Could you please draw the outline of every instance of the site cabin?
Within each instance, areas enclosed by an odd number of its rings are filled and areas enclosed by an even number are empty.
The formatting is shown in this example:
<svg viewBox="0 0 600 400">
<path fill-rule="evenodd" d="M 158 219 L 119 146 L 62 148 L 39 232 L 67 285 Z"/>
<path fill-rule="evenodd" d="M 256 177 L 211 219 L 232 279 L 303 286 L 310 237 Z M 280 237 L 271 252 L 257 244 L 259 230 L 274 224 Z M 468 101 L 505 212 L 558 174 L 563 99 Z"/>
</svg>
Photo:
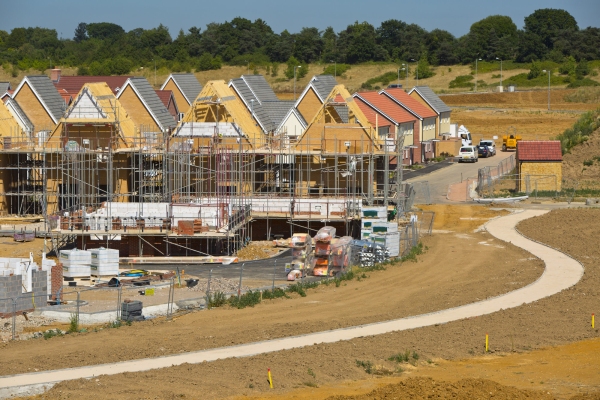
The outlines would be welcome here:
<svg viewBox="0 0 600 400">
<path fill-rule="evenodd" d="M 562 179 L 562 153 L 560 141 L 524 141 L 520 140 L 517 144 L 516 156 L 519 180 L 518 183 L 518 191 L 529 194 L 533 192 L 544 191 L 556 192 L 561 191 Z"/>
</svg>

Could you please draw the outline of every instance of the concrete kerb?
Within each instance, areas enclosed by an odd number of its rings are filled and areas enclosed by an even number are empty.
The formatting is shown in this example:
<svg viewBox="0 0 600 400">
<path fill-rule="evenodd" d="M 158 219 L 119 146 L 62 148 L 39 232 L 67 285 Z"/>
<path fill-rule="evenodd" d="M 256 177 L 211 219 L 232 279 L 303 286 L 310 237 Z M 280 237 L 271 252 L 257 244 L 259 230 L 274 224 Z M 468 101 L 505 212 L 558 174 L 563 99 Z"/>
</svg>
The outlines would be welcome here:
<svg viewBox="0 0 600 400">
<path fill-rule="evenodd" d="M 12 388 L 22 394 L 26 386 L 36 391 L 43 385 L 49 386 L 58 381 L 130 372 L 136 372 L 188 363 L 208 362 L 226 358 L 245 357 L 295 348 L 305 347 L 321 343 L 330 343 L 357 338 L 447 323 L 472 317 L 490 314 L 502 310 L 516 307 L 550 296 L 576 284 L 580 280 L 583 273 L 582 265 L 565 254 L 523 237 L 514 228 L 518 222 L 527 218 L 544 214 L 548 210 L 528 210 L 514 213 L 488 222 L 484 226 L 492 235 L 504 241 L 510 242 L 528 251 L 545 262 L 546 266 L 544 273 L 534 282 L 520 289 L 478 302 L 426 314 L 364 325 L 240 345 L 167 356 L 157 358 L 125 361 L 117 363 L 0 377 L 0 397 L 11 395 Z"/>
</svg>

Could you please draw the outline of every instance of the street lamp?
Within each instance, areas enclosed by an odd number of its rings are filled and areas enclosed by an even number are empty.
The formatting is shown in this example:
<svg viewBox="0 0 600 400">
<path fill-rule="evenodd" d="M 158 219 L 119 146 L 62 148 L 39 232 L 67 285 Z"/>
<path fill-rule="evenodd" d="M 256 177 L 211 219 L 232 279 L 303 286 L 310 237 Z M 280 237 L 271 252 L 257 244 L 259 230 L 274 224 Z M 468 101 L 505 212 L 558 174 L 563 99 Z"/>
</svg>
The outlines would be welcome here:
<svg viewBox="0 0 600 400">
<path fill-rule="evenodd" d="M 475 92 L 477 92 L 477 88 L 478 74 L 478 61 L 482 61 L 482 59 L 480 58 L 476 58 L 476 71 L 475 88 Z"/>
<path fill-rule="evenodd" d="M 500 83 L 501 91 L 503 91 L 502 76 L 502 64 L 503 60 L 497 57 L 496 56 L 496 60 L 499 60 L 500 62 Z"/>
<path fill-rule="evenodd" d="M 154 85 L 156 88 L 156 60 L 154 59 L 152 59 L 154 63 Z"/>
<path fill-rule="evenodd" d="M 404 69 L 405 73 L 406 86 L 405 90 L 408 90 L 408 66 L 404 63 L 402 63 L 403 71 Z"/>
<path fill-rule="evenodd" d="M 545 70 L 541 71 L 548 74 L 548 110 L 549 112 L 551 108 L 550 105 L 550 81 L 551 71 L 549 70 Z"/>
<path fill-rule="evenodd" d="M 410 60 L 416 63 L 416 86 L 418 86 L 418 80 L 419 80 L 418 76 L 419 70 L 418 65 L 418 61 L 414 60 L 416 59 L 412 59 Z"/>
<path fill-rule="evenodd" d="M 334 63 L 334 78 L 336 78 L 337 74 L 337 62 L 333 60 L 330 60 L 330 62 Z"/>
<path fill-rule="evenodd" d="M 295 66 L 294 69 L 294 102 L 296 99 L 296 72 L 297 68 L 301 68 L 301 66 Z"/>
</svg>

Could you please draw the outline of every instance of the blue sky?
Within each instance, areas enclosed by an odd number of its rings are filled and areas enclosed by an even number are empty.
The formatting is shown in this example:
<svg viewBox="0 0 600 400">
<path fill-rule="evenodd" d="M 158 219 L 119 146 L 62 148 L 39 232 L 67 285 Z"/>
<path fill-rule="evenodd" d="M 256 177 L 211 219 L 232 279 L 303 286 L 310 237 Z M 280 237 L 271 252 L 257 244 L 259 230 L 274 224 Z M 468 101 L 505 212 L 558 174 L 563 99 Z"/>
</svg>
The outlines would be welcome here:
<svg viewBox="0 0 600 400">
<path fill-rule="evenodd" d="M 286 29 L 292 33 L 297 32 L 303 27 L 316 27 L 322 30 L 331 25 L 337 33 L 355 21 L 367 21 L 376 27 L 384 20 L 397 19 L 410 23 L 414 23 L 429 31 L 436 28 L 444 29 L 459 37 L 467 33 L 471 24 L 488 16 L 497 14 L 510 16 L 518 28 L 523 28 L 523 18 L 540 8 L 563 8 L 573 15 L 581 28 L 600 26 L 600 0 L 572 0 L 568 1 L 550 0 L 422 0 L 418 1 L 390 0 L 303 0 L 294 2 L 283 0 L 233 0 L 217 1 L 183 0 L 0 0 L 0 29 L 9 31 L 15 27 L 37 26 L 56 29 L 60 37 L 71 38 L 78 22 L 111 22 L 120 25 L 127 31 L 139 27 L 147 29 L 155 27 L 162 23 L 168 27 L 174 38 L 180 29 L 186 30 L 192 26 L 205 27 L 207 23 L 228 21 L 238 16 L 254 20 L 261 17 L 278 33 Z"/>
</svg>

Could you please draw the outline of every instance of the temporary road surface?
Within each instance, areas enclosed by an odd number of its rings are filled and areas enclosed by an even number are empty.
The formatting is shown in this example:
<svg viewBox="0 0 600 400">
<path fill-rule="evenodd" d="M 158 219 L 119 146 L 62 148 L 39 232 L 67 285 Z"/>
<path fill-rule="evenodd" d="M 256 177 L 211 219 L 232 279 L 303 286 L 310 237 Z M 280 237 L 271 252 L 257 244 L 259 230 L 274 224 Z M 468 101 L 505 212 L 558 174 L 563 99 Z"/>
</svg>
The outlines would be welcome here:
<svg viewBox="0 0 600 400">
<path fill-rule="evenodd" d="M 547 213 L 547 210 L 525 210 L 489 221 L 486 225 L 488 232 L 497 238 L 522 248 L 544 261 L 545 269 L 541 277 L 530 285 L 502 295 L 466 305 L 426 314 L 382 322 L 271 340 L 173 355 L 163 357 L 126 361 L 115 363 L 40 372 L 0 377 L 0 399 L 12 396 L 39 393 L 51 387 L 60 381 L 131 372 L 136 372 L 169 367 L 186 363 L 190 364 L 214 361 L 220 359 L 251 356 L 323 343 L 330 343 L 362 337 L 418 328 L 484 315 L 530 303 L 555 294 L 576 284 L 583 276 L 583 266 L 577 261 L 558 251 L 523 237 L 515 230 L 515 226 L 522 220 Z"/>
</svg>

